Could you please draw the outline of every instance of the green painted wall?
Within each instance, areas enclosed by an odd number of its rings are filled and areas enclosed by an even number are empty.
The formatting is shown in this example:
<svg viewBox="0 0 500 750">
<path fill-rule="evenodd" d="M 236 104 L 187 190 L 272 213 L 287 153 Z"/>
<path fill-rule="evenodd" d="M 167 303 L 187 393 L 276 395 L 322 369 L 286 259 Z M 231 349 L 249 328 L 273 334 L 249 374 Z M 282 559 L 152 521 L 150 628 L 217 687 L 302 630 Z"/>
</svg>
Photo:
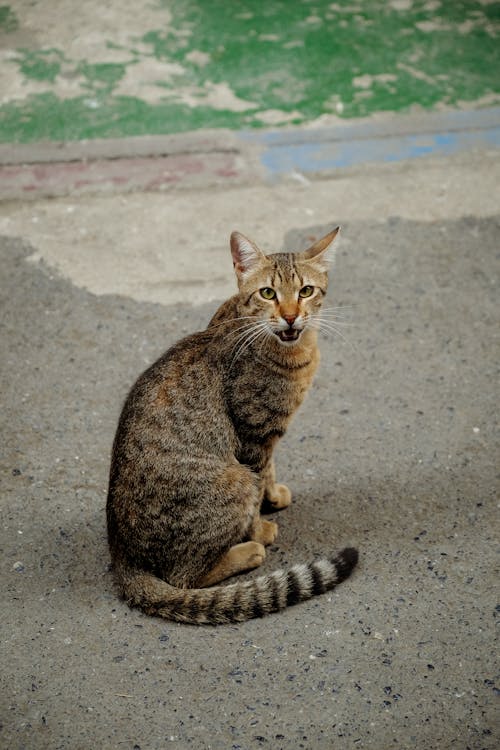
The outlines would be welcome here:
<svg viewBox="0 0 500 750">
<path fill-rule="evenodd" d="M 221 0 L 165 0 L 149 6 L 150 28 L 123 25 L 118 1 L 109 5 L 116 8 L 116 31 L 103 29 L 98 15 L 81 28 L 80 52 L 75 54 L 73 38 L 65 37 L 63 17 L 59 44 L 43 45 L 44 3 L 35 1 L 30 23 L 39 22 L 41 44 L 31 42 L 23 13 L 26 3 L 0 6 L 0 30 L 5 54 L 2 66 L 5 83 L 0 110 L 0 141 L 20 142 L 170 133 L 213 127 L 248 128 L 310 122 L 326 116 L 359 117 L 383 111 L 402 111 L 414 105 L 426 107 L 500 104 L 500 2 L 447 0 L 340 0 L 336 2 L 291 0 L 229 2 Z M 82 56 L 81 47 L 85 48 L 85 34 L 101 35 L 100 48 L 90 57 Z M 74 13 L 81 3 L 74 2 Z"/>
</svg>

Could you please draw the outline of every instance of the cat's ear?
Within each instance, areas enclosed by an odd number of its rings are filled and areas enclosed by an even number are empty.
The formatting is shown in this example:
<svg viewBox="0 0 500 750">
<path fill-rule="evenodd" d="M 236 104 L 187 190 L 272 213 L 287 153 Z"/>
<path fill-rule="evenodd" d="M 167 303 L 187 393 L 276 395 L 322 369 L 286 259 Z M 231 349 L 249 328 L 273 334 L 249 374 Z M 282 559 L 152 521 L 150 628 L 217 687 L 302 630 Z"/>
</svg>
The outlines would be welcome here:
<svg viewBox="0 0 500 750">
<path fill-rule="evenodd" d="M 340 226 L 338 226 L 311 246 L 303 253 L 306 259 L 326 265 L 331 260 L 333 260 L 332 245 L 340 230 Z"/>
<path fill-rule="evenodd" d="M 231 252 L 235 271 L 238 276 L 244 276 L 260 265 L 265 260 L 265 256 L 254 243 L 239 232 L 235 231 L 231 235 L 230 240 Z"/>
</svg>

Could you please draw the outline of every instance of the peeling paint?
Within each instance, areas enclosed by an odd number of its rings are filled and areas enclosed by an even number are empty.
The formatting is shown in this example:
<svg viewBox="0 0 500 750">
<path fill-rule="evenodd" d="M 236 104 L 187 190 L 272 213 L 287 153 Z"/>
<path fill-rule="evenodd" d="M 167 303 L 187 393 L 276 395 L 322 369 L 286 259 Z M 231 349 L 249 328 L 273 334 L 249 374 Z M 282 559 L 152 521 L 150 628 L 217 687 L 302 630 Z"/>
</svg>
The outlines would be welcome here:
<svg viewBox="0 0 500 750">
<path fill-rule="evenodd" d="M 256 119 L 257 119 L 264 124 L 269 125 L 281 125 L 299 120 L 301 118 L 301 114 L 299 111 L 295 110 L 291 112 L 285 112 L 275 109 L 261 111 L 255 115 Z"/>
<path fill-rule="evenodd" d="M 216 110 L 225 110 L 233 112 L 244 112 L 251 109 L 255 109 L 258 105 L 253 102 L 242 99 L 235 95 L 227 82 L 214 83 L 208 80 L 203 87 L 189 91 L 181 91 L 176 95 L 179 100 L 191 107 L 196 107 L 202 105 L 210 107 Z"/>
<path fill-rule="evenodd" d="M 145 57 L 127 65 L 124 75 L 113 90 L 113 96 L 121 96 L 134 97 L 153 104 L 159 102 L 171 93 L 171 86 L 176 76 L 182 76 L 185 72 L 185 68 L 178 63 L 162 61 L 152 57 Z"/>
<path fill-rule="evenodd" d="M 395 10 L 401 11 L 405 11 L 410 10 L 413 4 L 412 0 L 391 0 L 389 4 Z"/>
<path fill-rule="evenodd" d="M 388 83 L 392 82 L 397 81 L 397 75 L 389 73 L 379 73 L 381 74 L 374 75 L 364 74 L 366 75 L 354 77 L 352 81 L 353 86 L 357 88 L 366 89 L 371 88 L 375 82 L 384 83 Z"/>
<path fill-rule="evenodd" d="M 331 117 L 360 117 L 384 111 L 403 111 L 412 107 L 441 108 L 488 100 L 490 104 L 500 103 L 499 71 L 500 67 L 500 3 L 485 0 L 367 0 L 337 2 L 298 0 L 294 3 L 278 0 L 264 6 L 259 0 L 245 0 L 232 13 L 224 0 L 153 0 L 138 7 L 116 0 L 91 0 L 78 4 L 71 0 L 20 0 L 0 7 L 0 141 L 65 140 L 124 135 L 174 133 L 204 127 L 246 128 L 267 125 L 305 124 Z"/>
</svg>

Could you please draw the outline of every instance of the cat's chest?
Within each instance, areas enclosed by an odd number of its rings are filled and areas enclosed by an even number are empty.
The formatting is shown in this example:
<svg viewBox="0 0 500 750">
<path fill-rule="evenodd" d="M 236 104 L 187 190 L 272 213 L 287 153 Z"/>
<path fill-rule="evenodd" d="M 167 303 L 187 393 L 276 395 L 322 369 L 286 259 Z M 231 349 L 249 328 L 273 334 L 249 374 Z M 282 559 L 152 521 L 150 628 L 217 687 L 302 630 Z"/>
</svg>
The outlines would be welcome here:
<svg viewBox="0 0 500 750">
<path fill-rule="evenodd" d="M 244 442 L 249 441 L 263 444 L 271 436 L 279 436 L 283 434 L 292 416 L 303 400 L 310 386 L 317 364 L 316 358 L 293 370 L 268 367 L 261 367 L 257 364 L 244 370 L 227 385 L 226 397 L 230 415 L 238 437 Z"/>
</svg>

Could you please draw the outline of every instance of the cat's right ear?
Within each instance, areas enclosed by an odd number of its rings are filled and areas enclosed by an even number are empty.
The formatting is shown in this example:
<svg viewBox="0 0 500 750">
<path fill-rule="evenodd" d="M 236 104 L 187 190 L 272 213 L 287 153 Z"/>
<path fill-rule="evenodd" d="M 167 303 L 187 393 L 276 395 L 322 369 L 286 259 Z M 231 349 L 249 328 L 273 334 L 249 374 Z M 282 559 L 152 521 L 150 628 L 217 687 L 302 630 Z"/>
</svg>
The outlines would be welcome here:
<svg viewBox="0 0 500 750">
<path fill-rule="evenodd" d="M 231 235 L 230 240 L 231 252 L 235 271 L 238 277 L 244 277 L 262 263 L 266 257 L 254 243 L 239 232 L 235 231 Z"/>
</svg>

